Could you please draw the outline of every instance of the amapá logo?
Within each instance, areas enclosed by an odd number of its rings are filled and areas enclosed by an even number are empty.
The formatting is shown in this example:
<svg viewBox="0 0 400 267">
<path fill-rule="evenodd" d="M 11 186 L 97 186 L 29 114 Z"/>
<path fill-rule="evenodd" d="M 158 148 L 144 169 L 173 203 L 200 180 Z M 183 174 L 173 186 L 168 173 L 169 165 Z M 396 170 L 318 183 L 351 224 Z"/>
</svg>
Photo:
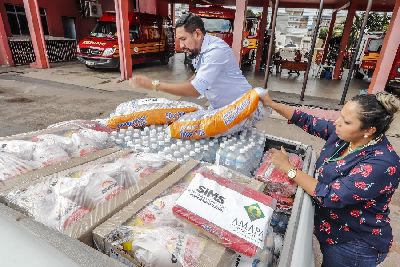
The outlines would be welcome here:
<svg viewBox="0 0 400 267">
<path fill-rule="evenodd" d="M 265 216 L 258 204 L 259 203 L 256 203 L 249 206 L 244 206 L 245 209 L 251 221 L 254 221 L 261 218 L 264 218 Z"/>
</svg>

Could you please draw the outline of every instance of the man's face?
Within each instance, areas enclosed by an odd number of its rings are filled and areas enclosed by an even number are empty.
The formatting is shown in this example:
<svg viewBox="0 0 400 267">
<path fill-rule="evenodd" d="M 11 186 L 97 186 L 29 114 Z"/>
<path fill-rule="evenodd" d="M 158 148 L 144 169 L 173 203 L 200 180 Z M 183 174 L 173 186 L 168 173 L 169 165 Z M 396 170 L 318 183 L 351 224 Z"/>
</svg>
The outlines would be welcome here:
<svg viewBox="0 0 400 267">
<path fill-rule="evenodd" d="M 179 39 L 180 43 L 180 47 L 184 52 L 189 54 L 189 56 L 194 57 L 196 57 L 200 52 L 203 39 L 203 35 L 200 29 L 196 29 L 193 33 L 190 33 L 185 30 L 183 26 L 181 27 L 176 28 L 176 37 Z"/>
</svg>

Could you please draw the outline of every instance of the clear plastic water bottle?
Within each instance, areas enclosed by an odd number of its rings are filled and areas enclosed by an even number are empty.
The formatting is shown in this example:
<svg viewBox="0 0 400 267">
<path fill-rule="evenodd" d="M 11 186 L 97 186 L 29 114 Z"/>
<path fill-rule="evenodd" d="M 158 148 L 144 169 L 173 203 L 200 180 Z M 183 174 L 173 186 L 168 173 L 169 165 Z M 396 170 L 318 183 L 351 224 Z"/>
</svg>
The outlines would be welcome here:
<svg viewBox="0 0 400 267">
<path fill-rule="evenodd" d="M 230 147 L 225 159 L 224 165 L 229 168 L 234 169 L 235 167 L 236 156 L 234 152 L 234 147 Z"/>
<path fill-rule="evenodd" d="M 203 151 L 201 161 L 207 162 L 211 162 L 210 157 L 210 152 L 209 147 L 208 145 L 204 145 L 203 147 Z"/>
<path fill-rule="evenodd" d="M 240 149 L 238 157 L 236 159 L 235 165 L 235 169 L 241 173 L 242 173 L 245 175 L 249 175 L 247 168 L 248 164 L 248 158 L 247 158 L 245 153 L 245 149 L 241 148 L 243 149 Z"/>
<path fill-rule="evenodd" d="M 190 159 L 191 158 L 195 160 L 197 159 L 196 154 L 196 152 L 192 150 L 192 151 L 189 152 Z"/>
<path fill-rule="evenodd" d="M 226 152 L 225 149 L 226 145 L 225 143 L 221 143 L 221 144 L 216 154 L 216 159 L 215 164 L 218 165 L 223 165 L 225 161 L 226 156 Z"/>
</svg>

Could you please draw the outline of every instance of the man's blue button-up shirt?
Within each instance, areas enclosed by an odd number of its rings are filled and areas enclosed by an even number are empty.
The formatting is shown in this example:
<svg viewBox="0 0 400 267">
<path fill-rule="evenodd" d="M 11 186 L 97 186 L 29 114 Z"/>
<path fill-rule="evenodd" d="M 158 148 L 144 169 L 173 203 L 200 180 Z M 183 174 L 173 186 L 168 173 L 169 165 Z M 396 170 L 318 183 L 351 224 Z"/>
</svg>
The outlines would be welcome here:
<svg viewBox="0 0 400 267">
<path fill-rule="evenodd" d="M 193 64 L 196 70 L 196 76 L 191 82 L 194 87 L 200 94 L 208 99 L 212 108 L 216 109 L 229 104 L 252 88 L 251 86 L 243 75 L 231 48 L 220 38 L 206 34 L 203 41 L 200 53 L 193 61 Z"/>
</svg>

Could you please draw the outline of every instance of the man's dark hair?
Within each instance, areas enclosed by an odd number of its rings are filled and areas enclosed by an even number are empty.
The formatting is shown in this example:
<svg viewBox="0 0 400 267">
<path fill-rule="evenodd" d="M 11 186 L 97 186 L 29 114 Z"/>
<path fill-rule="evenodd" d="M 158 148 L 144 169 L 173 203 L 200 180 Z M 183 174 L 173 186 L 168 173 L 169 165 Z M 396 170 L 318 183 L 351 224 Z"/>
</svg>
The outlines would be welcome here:
<svg viewBox="0 0 400 267">
<path fill-rule="evenodd" d="M 204 23 L 200 17 L 193 14 L 194 13 L 187 12 L 189 13 L 185 13 L 180 17 L 176 23 L 176 28 L 180 27 L 184 27 L 185 31 L 189 33 L 192 33 L 196 31 L 196 29 L 200 29 L 203 34 L 206 34 Z"/>
</svg>

